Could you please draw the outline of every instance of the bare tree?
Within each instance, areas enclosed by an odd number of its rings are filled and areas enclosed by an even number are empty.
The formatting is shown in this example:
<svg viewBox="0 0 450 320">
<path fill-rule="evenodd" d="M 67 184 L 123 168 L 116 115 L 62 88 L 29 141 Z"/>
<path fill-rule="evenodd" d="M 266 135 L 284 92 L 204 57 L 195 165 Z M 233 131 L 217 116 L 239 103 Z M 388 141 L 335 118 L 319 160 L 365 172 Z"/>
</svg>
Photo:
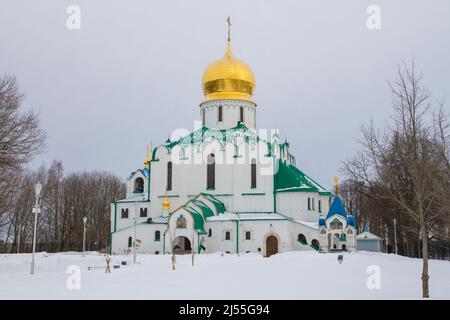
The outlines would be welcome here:
<svg viewBox="0 0 450 320">
<path fill-rule="evenodd" d="M 363 138 L 361 142 L 363 149 L 356 157 L 345 163 L 345 170 L 352 179 L 359 181 L 370 189 L 372 194 L 398 208 L 397 212 L 413 223 L 414 228 L 418 234 L 421 241 L 421 247 L 423 263 L 422 276 L 422 285 L 423 297 L 429 298 L 428 245 L 428 241 L 439 221 L 445 216 L 449 216 L 448 196 L 449 178 L 448 151 L 444 147 L 448 147 L 448 133 L 446 124 L 447 118 L 441 111 L 434 121 L 429 121 L 431 110 L 430 95 L 422 84 L 422 78 L 415 70 L 414 61 L 410 68 L 404 64 L 398 68 L 396 82 L 390 84 L 394 112 L 391 123 L 385 131 L 379 132 L 372 123 L 362 127 Z"/>
<path fill-rule="evenodd" d="M 19 90 L 14 76 L 0 77 L 0 174 L 3 174 L 6 169 L 18 169 L 22 165 L 28 162 L 34 155 L 42 150 L 44 146 L 45 136 L 44 130 L 40 129 L 37 114 L 30 111 L 22 113 L 19 111 L 24 95 Z"/>
</svg>

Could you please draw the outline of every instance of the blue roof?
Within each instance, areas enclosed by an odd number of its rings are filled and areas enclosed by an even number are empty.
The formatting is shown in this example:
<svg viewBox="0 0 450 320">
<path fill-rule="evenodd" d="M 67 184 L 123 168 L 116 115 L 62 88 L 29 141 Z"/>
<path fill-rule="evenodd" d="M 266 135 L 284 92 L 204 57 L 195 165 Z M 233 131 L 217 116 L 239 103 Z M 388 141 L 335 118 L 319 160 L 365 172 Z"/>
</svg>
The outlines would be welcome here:
<svg viewBox="0 0 450 320">
<path fill-rule="evenodd" d="M 319 226 L 325 226 L 326 224 L 325 223 L 325 219 L 322 217 L 320 217 L 319 220 Z"/>
<path fill-rule="evenodd" d="M 143 177 L 148 177 L 149 175 L 149 169 L 147 168 L 143 168 L 145 169 L 137 169 L 137 170 L 130 173 L 130 177 L 129 177 L 130 179 L 133 175 L 134 176 L 135 173 L 139 171 L 145 176 Z"/>
<path fill-rule="evenodd" d="M 355 217 L 353 215 L 349 215 L 347 216 L 348 224 L 354 227 L 356 227 Z"/>
<path fill-rule="evenodd" d="M 329 211 L 326 217 L 326 219 L 335 214 L 340 215 L 347 219 L 347 215 L 348 215 L 345 209 L 339 196 L 335 196 L 332 203 Z"/>
</svg>

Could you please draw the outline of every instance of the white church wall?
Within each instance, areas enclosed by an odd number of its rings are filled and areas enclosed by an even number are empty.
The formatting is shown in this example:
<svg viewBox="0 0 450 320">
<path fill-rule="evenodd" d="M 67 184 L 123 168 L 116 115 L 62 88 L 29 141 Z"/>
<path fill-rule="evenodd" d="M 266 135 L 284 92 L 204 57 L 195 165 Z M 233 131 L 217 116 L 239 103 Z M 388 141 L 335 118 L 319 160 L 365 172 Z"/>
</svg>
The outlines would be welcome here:
<svg viewBox="0 0 450 320">
<path fill-rule="evenodd" d="M 200 109 L 200 118 L 204 117 L 201 113 L 205 112 L 205 126 L 209 128 L 226 129 L 235 127 L 240 119 L 240 108 L 243 108 L 244 117 L 243 122 L 249 128 L 255 128 L 256 122 L 256 104 L 247 101 L 235 100 L 217 100 L 215 101 L 208 101 L 201 104 Z M 222 121 L 219 121 L 219 107 L 222 106 Z"/>
<path fill-rule="evenodd" d="M 287 226 L 290 221 L 284 220 L 280 221 L 266 220 L 251 220 L 249 221 L 240 221 L 238 229 L 236 221 L 221 221 L 207 222 L 207 232 L 212 229 L 212 237 L 207 237 L 206 240 L 208 250 L 205 252 L 221 252 L 238 253 L 244 253 L 248 252 L 265 254 L 265 241 L 268 235 L 272 235 L 276 236 L 279 242 L 279 252 L 283 252 L 291 250 L 291 245 Z M 225 233 L 230 231 L 230 240 L 225 240 Z M 246 241 L 246 231 L 250 231 L 251 235 L 250 239 Z M 239 239 L 237 239 L 236 234 L 239 234 Z"/>
<path fill-rule="evenodd" d="M 162 202 L 166 192 L 167 176 L 167 162 L 172 160 L 172 190 L 167 191 L 171 211 L 177 208 L 201 192 L 210 193 L 223 201 L 228 211 L 249 212 L 273 212 L 273 176 L 269 174 L 272 167 L 272 159 L 264 156 L 268 153 L 267 146 L 262 141 L 254 148 L 261 151 L 253 151 L 256 157 L 261 156 L 266 158 L 257 162 L 257 188 L 251 188 L 251 166 L 249 161 L 250 153 L 250 146 L 241 146 L 238 153 L 240 157 L 234 158 L 233 146 L 230 142 L 226 147 L 228 151 L 227 155 L 218 142 L 214 142 L 207 148 L 215 154 L 216 162 L 215 175 L 215 187 L 213 191 L 206 188 L 207 170 L 206 162 L 199 164 L 192 164 L 195 151 L 190 145 L 186 149 L 187 160 L 177 160 L 180 149 L 174 148 L 170 154 L 163 146 L 161 152 L 157 151 L 157 161 L 152 162 L 151 175 L 151 206 L 152 216 L 161 214 Z M 226 158 L 231 154 L 231 160 L 235 163 L 229 164 Z"/>
<path fill-rule="evenodd" d="M 318 206 L 318 193 L 300 192 L 278 192 L 276 195 L 276 200 L 277 212 L 288 216 L 294 219 L 303 221 L 312 222 L 318 221 L 319 217 Z M 308 211 L 308 198 L 310 198 L 311 205 Z M 314 208 L 312 204 L 314 198 Z"/>
<path fill-rule="evenodd" d="M 163 254 L 163 234 L 167 226 L 163 224 L 138 224 L 136 227 L 136 239 L 141 241 L 137 249 L 137 253 Z M 125 254 L 127 253 L 132 254 L 133 250 L 133 247 L 128 245 L 130 236 L 133 242 L 134 240 L 134 226 L 132 226 L 113 233 L 112 234 L 112 254 Z M 156 230 L 160 232 L 160 240 L 155 242 L 155 234 Z"/>
<path fill-rule="evenodd" d="M 150 202 L 122 202 L 124 203 L 119 202 L 111 204 L 111 232 L 117 231 L 135 224 L 134 223 L 135 216 L 137 216 L 137 223 L 143 223 L 147 221 L 150 216 Z M 147 217 L 140 217 L 140 209 L 147 208 Z M 122 210 L 125 210 L 128 209 L 128 218 L 122 218 Z"/>
</svg>

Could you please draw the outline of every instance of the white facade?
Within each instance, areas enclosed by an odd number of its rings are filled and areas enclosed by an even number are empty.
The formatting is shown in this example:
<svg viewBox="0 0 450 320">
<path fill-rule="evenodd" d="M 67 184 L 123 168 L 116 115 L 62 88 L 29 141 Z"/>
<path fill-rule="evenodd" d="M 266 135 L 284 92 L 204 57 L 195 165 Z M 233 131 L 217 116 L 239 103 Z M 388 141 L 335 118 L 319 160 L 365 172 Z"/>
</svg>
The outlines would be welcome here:
<svg viewBox="0 0 450 320">
<path fill-rule="evenodd" d="M 114 254 L 129 252 L 136 242 L 139 246 L 138 252 L 158 254 L 191 252 L 198 253 L 219 251 L 233 253 L 259 252 L 265 256 L 292 250 L 315 250 L 323 252 L 334 250 L 352 250 L 356 248 L 355 236 L 356 232 L 354 217 L 346 213 L 339 198 L 335 196 L 331 205 L 332 194 L 295 166 L 296 160 L 289 150 L 289 142 L 281 143 L 278 132 L 256 131 L 256 105 L 251 98 L 254 86 L 254 75 L 247 65 L 233 57 L 229 42 L 225 56 L 207 68 L 203 77 L 203 86 L 206 101 L 199 104 L 202 127 L 183 137 L 173 141 L 169 140 L 153 149 L 146 159 L 146 167 L 131 173 L 127 181 L 127 197 L 111 204 L 111 222 L 110 251 Z"/>
</svg>

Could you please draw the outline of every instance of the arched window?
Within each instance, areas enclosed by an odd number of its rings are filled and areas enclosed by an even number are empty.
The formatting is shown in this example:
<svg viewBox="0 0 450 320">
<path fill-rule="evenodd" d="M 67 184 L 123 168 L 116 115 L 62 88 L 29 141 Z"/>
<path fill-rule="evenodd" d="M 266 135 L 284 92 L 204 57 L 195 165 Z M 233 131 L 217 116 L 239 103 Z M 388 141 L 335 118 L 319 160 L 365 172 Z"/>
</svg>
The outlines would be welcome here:
<svg viewBox="0 0 450 320">
<path fill-rule="evenodd" d="M 128 218 L 128 208 L 124 209 L 123 207 L 121 210 L 121 218 Z"/>
<path fill-rule="evenodd" d="M 167 164 L 167 189 L 168 191 L 172 190 L 172 163 L 170 160 Z"/>
<path fill-rule="evenodd" d="M 342 250 L 345 251 L 346 251 L 346 246 L 344 243 L 342 246 Z"/>
<path fill-rule="evenodd" d="M 311 245 L 314 249 L 319 250 L 320 248 L 320 244 L 318 240 L 314 239 L 313 239 L 311 243 Z"/>
<path fill-rule="evenodd" d="M 257 186 L 257 179 L 256 172 L 257 174 L 256 165 L 256 160 L 254 159 L 252 159 L 251 164 L 251 188 L 256 188 Z"/>
<path fill-rule="evenodd" d="M 215 189 L 215 156 L 214 154 L 210 154 L 208 157 L 207 164 L 207 189 Z"/>
<path fill-rule="evenodd" d="M 326 229 L 322 229 L 321 232 L 321 234 L 326 234 Z"/>
<path fill-rule="evenodd" d="M 212 237 L 212 230 L 211 227 L 208 231 L 208 237 Z"/>
<path fill-rule="evenodd" d="M 240 107 L 240 122 L 244 122 L 244 111 L 243 107 Z"/>
<path fill-rule="evenodd" d="M 139 177 L 135 179 L 134 184 L 134 192 L 137 193 L 142 193 L 144 190 L 144 182 L 143 178 Z"/>
<path fill-rule="evenodd" d="M 226 231 L 225 234 L 225 240 L 230 240 L 231 239 L 231 235 L 229 231 Z"/>
<path fill-rule="evenodd" d="M 177 228 L 181 229 L 185 229 L 186 227 L 186 219 L 182 216 L 180 216 L 177 220 Z"/>
<path fill-rule="evenodd" d="M 246 231 L 245 235 L 245 239 L 247 240 L 251 240 L 251 232 L 250 231 Z"/>
<path fill-rule="evenodd" d="M 306 238 L 304 234 L 298 234 L 298 239 L 297 239 L 300 243 L 305 244 L 307 244 L 307 242 Z"/>
<path fill-rule="evenodd" d="M 147 208 L 140 208 L 140 217 L 147 217 Z"/>
<path fill-rule="evenodd" d="M 318 200 L 318 209 L 319 213 L 323 213 L 322 212 L 321 200 Z"/>
<path fill-rule="evenodd" d="M 352 229 L 348 229 L 347 234 L 353 234 L 353 233 Z"/>
<path fill-rule="evenodd" d="M 128 239 L 128 247 L 132 247 L 132 241 L 133 243 L 132 239 L 131 235 Z"/>
<path fill-rule="evenodd" d="M 218 108 L 218 122 L 222 122 L 223 120 L 223 108 L 224 107 L 220 106 Z"/>
<path fill-rule="evenodd" d="M 202 123 L 204 127 L 205 125 L 205 109 L 203 109 L 202 112 Z"/>
<path fill-rule="evenodd" d="M 314 212 L 315 208 L 315 198 L 312 198 L 312 209 Z"/>
<path fill-rule="evenodd" d="M 155 241 L 160 241 L 160 231 L 156 230 L 158 231 L 155 231 L 155 236 L 154 241 L 157 242 Z"/>
<path fill-rule="evenodd" d="M 311 210 L 311 198 L 308 197 L 307 202 L 308 200 L 307 207 L 308 205 L 308 210 Z"/>
</svg>

